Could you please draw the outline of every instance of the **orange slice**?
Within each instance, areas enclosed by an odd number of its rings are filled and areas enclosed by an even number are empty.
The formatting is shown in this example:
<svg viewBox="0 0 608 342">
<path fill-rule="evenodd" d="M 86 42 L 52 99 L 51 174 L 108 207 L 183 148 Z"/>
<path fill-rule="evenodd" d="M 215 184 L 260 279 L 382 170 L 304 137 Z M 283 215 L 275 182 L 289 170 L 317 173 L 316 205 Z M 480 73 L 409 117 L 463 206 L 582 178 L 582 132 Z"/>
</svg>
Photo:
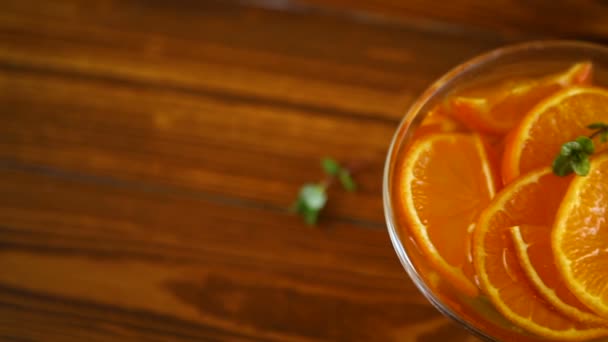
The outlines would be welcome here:
<svg viewBox="0 0 608 342">
<path fill-rule="evenodd" d="M 608 153 L 604 153 L 592 160 L 590 174 L 584 177 L 576 177 L 571 184 L 557 213 L 552 235 L 552 247 L 558 269 L 568 287 L 577 298 L 588 307 L 603 317 L 608 318 Z"/>
<path fill-rule="evenodd" d="M 471 259 L 469 238 L 479 214 L 495 194 L 495 182 L 482 141 L 477 135 L 453 133 L 426 135 L 414 142 L 404 158 L 399 176 L 400 199 L 410 231 L 422 253 L 436 270 L 457 288 L 464 293 L 471 296 L 477 295 L 478 290 L 473 280 L 474 274 Z"/>
<path fill-rule="evenodd" d="M 418 139 L 423 136 L 426 135 L 438 133 L 465 132 L 466 128 L 462 124 L 447 113 L 444 106 L 440 104 L 431 109 L 418 128 L 414 132 L 414 139 Z"/>
<path fill-rule="evenodd" d="M 527 225 L 510 227 L 510 230 L 519 264 L 533 287 L 541 296 L 545 300 L 561 313 L 566 316 L 581 322 L 604 326 L 608 325 L 608 321 L 599 317 L 591 311 L 574 296 L 564 283 L 555 265 L 551 248 L 551 233 L 552 227 L 548 225 L 531 226 Z"/>
<path fill-rule="evenodd" d="M 464 91 L 451 99 L 448 103 L 451 107 L 455 116 L 473 130 L 494 134 L 504 134 L 517 124 L 524 115 L 536 104 L 541 100 L 561 89 L 574 84 L 584 84 L 590 82 L 592 69 L 592 63 L 584 62 L 573 65 L 568 71 L 535 79 L 522 79 L 505 81 L 496 85 L 471 88 Z"/>
<path fill-rule="evenodd" d="M 516 325 L 542 337 L 566 340 L 576 340 L 592 338 L 606 335 L 606 329 L 596 328 L 584 323 L 580 323 L 566 317 L 553 310 L 546 302 L 540 299 L 519 265 L 512 241 L 509 236 L 509 227 L 527 224 L 534 225 L 551 225 L 560 202 L 571 178 L 561 178 L 552 174 L 548 167 L 529 173 L 515 181 L 498 193 L 481 215 L 474 233 L 473 248 L 474 265 L 479 277 L 481 287 L 495 307 L 508 319 Z"/>
<path fill-rule="evenodd" d="M 593 87 L 572 87 L 561 91 L 541 102 L 524 117 L 520 123 L 508 136 L 502 160 L 502 177 L 505 185 L 520 175 L 538 167 L 550 165 L 564 142 L 570 141 L 582 135 L 587 135 L 591 132 L 586 126 L 595 122 L 608 122 L 608 91 Z M 604 148 L 606 144 L 597 145 L 598 150 Z"/>
</svg>

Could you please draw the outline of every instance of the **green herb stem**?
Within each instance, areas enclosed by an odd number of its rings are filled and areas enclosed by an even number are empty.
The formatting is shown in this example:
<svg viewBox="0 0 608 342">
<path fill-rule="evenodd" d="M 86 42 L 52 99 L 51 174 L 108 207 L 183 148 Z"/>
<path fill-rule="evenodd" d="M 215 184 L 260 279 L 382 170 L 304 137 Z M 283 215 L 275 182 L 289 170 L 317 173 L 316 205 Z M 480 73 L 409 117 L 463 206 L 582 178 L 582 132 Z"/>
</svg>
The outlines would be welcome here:
<svg viewBox="0 0 608 342">
<path fill-rule="evenodd" d="M 292 206 L 292 210 L 302 216 L 306 223 L 310 225 L 316 224 L 319 214 L 325 206 L 327 201 L 327 191 L 337 179 L 341 183 L 344 189 L 351 192 L 356 190 L 357 186 L 352 177 L 353 169 L 341 165 L 333 159 L 325 157 L 321 161 L 321 166 L 326 175 L 324 179 L 317 183 L 307 183 L 301 187 L 298 197 Z"/>
</svg>

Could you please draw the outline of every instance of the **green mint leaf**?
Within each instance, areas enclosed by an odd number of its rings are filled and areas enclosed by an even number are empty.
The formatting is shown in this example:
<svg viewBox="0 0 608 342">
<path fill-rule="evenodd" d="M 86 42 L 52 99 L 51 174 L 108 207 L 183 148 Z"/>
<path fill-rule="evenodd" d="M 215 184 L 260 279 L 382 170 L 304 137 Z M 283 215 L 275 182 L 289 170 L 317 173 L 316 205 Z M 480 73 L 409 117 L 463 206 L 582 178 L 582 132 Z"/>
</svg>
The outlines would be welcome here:
<svg viewBox="0 0 608 342">
<path fill-rule="evenodd" d="M 326 179 L 319 183 L 308 183 L 303 185 L 300 190 L 297 199 L 290 208 L 291 212 L 295 212 L 302 216 L 306 223 L 313 225 L 317 222 L 318 218 L 328 199 L 327 194 L 327 189 L 333 182 L 337 178 L 344 188 L 349 191 L 354 191 L 356 188 L 356 184 L 352 178 L 349 169 L 343 167 L 335 160 L 328 157 L 321 158 L 321 167 L 327 175 Z"/>
<path fill-rule="evenodd" d="M 317 221 L 320 212 L 327 202 L 327 197 L 324 186 L 317 184 L 310 183 L 304 185 L 300 190 L 298 198 L 289 210 L 297 213 L 302 216 L 307 224 L 314 225 Z"/>
<path fill-rule="evenodd" d="M 328 175 L 333 176 L 337 174 L 341 169 L 340 165 L 335 160 L 331 158 L 326 157 L 321 160 L 321 165 L 323 169 Z"/>
<path fill-rule="evenodd" d="M 344 189 L 351 192 L 355 191 L 357 187 L 356 184 L 350 174 L 347 170 L 341 169 L 338 175 L 338 178 Z"/>
<path fill-rule="evenodd" d="M 306 223 L 310 225 L 315 225 L 318 219 L 318 217 L 320 210 L 309 209 L 305 209 L 301 214 L 303 217 Z"/>
<path fill-rule="evenodd" d="M 582 149 L 581 145 L 578 142 L 574 141 L 569 141 L 571 142 L 564 143 L 561 148 L 560 153 L 560 155 L 565 156 L 569 156 L 578 151 L 581 151 Z"/>
<path fill-rule="evenodd" d="M 608 129 L 608 124 L 601 122 L 595 122 L 597 123 L 593 123 L 587 126 L 587 128 L 591 129 L 600 130 Z"/>
<path fill-rule="evenodd" d="M 584 136 L 581 136 L 576 139 L 576 141 L 581 147 L 581 151 L 589 155 L 594 153 L 595 151 L 594 144 L 592 140 L 588 137 Z"/>
<path fill-rule="evenodd" d="M 573 172 L 573 169 L 571 163 L 571 158 L 568 156 L 563 155 L 559 154 L 556 158 L 553 163 L 552 166 L 553 173 L 557 175 L 558 176 L 563 177 L 568 175 Z"/>
<path fill-rule="evenodd" d="M 317 184 L 313 184 L 309 183 L 304 185 L 301 189 L 299 198 L 305 203 L 305 205 L 308 209 L 319 210 L 323 208 L 327 200 L 327 196 L 325 190 L 323 186 Z"/>
<path fill-rule="evenodd" d="M 586 126 L 590 129 L 595 130 L 590 136 L 580 136 L 573 141 L 567 142 L 561 146 L 559 155 L 554 159 L 552 166 L 553 172 L 559 176 L 564 176 L 574 172 L 580 176 L 586 176 L 590 170 L 590 163 L 589 158 L 595 151 L 595 147 L 593 139 L 598 135 L 600 142 L 604 143 L 608 142 L 608 123 L 596 122 Z"/>
<path fill-rule="evenodd" d="M 306 205 L 302 198 L 298 198 L 291 206 L 289 209 L 290 212 L 295 213 L 300 213 L 305 209 Z"/>
<path fill-rule="evenodd" d="M 572 160 L 571 162 L 572 168 L 576 174 L 580 176 L 587 176 L 590 170 L 590 163 L 589 159 L 587 155 L 582 155 L 577 159 L 579 160 Z"/>
</svg>

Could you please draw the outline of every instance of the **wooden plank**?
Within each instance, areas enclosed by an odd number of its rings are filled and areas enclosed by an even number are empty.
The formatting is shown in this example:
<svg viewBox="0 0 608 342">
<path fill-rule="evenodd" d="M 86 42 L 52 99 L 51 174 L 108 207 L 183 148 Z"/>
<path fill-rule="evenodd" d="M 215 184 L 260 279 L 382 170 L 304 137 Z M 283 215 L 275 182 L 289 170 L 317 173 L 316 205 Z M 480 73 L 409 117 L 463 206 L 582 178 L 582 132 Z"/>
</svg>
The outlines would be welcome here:
<svg viewBox="0 0 608 342">
<path fill-rule="evenodd" d="M 516 1 L 504 0 L 496 1 L 474 0 L 464 0 L 432 3 L 422 0 L 397 1 L 391 0 L 299 0 L 291 2 L 294 8 L 307 8 L 312 5 L 313 9 L 341 11 L 343 14 L 381 21 L 390 21 L 401 24 L 418 26 L 427 29 L 465 31 L 472 34 L 497 33 L 512 39 L 551 38 L 589 39 L 605 42 L 608 38 L 608 25 L 606 21 L 608 14 L 608 5 L 600 1 L 580 1 L 572 0 L 555 2 L 547 1 Z M 273 2 L 261 0 L 249 2 L 262 6 L 267 6 Z"/>
<path fill-rule="evenodd" d="M 0 269 L 12 271 L 0 273 L 0 335 L 61 338 L 155 337 L 166 338 L 295 340 L 389 340 L 402 337 L 407 341 L 436 334 L 467 339 L 466 334 L 440 316 L 414 289 L 395 258 L 385 232 L 371 229 L 354 229 L 334 221 L 322 230 L 295 225 L 293 217 L 260 209 L 230 208 L 193 196 L 107 183 L 102 179 L 83 182 L 68 174 L 33 172 L 2 163 L 0 191 Z M 26 319 L 39 323 L 26 330 L 19 322 Z"/>
<path fill-rule="evenodd" d="M 0 210 L 0 339 L 59 340 L 167 340 L 380 341 L 471 340 L 469 335 L 438 314 L 411 284 L 395 256 L 383 226 L 381 199 L 381 172 L 389 139 L 406 108 L 425 86 L 455 64 L 506 41 L 497 35 L 447 31 L 361 21 L 329 13 L 287 12 L 244 7 L 233 2 L 181 0 L 174 2 L 159 1 L 5 0 L 0 5 Z M 317 160 L 327 154 L 342 160 L 364 160 L 368 168 L 356 177 L 361 187 L 356 194 L 333 191 L 321 229 L 312 229 L 286 211 L 300 185 L 322 177 Z"/>
<path fill-rule="evenodd" d="M 232 94 L 357 114 L 399 119 L 410 102 L 429 82 L 457 63 L 475 54 L 500 44 L 498 40 L 460 35 L 423 32 L 395 27 L 357 23 L 345 18 L 323 15 L 309 15 L 252 9 L 217 2 L 200 2 L 169 7 L 161 3 L 141 1 L 106 1 L 98 3 L 97 8 L 88 1 L 62 1 L 34 6 L 27 1 L 11 0 L 2 3 L 0 14 L 0 62 L 48 67 L 80 73 L 110 76 L 156 84 Z"/>
<path fill-rule="evenodd" d="M 0 13 L 0 96 L 7 124 L 1 127 L 2 157 L 15 161 L 119 178 L 178 186 L 215 195 L 258 201 L 258 205 L 285 210 L 302 183 L 322 178 L 317 160 L 326 153 L 341 160 L 362 159 L 369 164 L 357 178 L 362 188 L 356 195 L 333 194 L 327 215 L 363 221 L 365 225 L 382 226 L 383 219 L 380 198 L 383 159 L 395 126 L 414 97 L 434 78 L 459 61 L 498 42 L 484 39 L 359 23 L 338 17 L 269 11 L 213 2 L 167 8 L 163 3 L 110 1 L 96 4 L 66 0 L 34 6 L 26 1 L 4 1 Z"/>
<path fill-rule="evenodd" d="M 59 76 L 0 71 L 0 102 L 5 110 L 0 115 L 5 123 L 0 128 L 0 158 L 24 163 L 74 171 L 83 174 L 103 175 L 127 181 L 178 187 L 186 191 L 194 191 L 222 197 L 228 196 L 257 203 L 283 212 L 289 207 L 300 185 L 323 177 L 319 164 L 319 146 L 324 146 L 323 153 L 348 161 L 357 150 L 356 157 L 367 162 L 365 170 L 356 177 L 361 187 L 357 193 L 347 194 L 336 188 L 327 215 L 382 223 L 382 208 L 379 199 L 384 153 L 394 128 L 393 124 L 340 117 L 312 116 L 305 112 L 229 102 L 121 85 L 69 79 Z M 363 130 L 366 140 L 359 139 Z"/>
</svg>

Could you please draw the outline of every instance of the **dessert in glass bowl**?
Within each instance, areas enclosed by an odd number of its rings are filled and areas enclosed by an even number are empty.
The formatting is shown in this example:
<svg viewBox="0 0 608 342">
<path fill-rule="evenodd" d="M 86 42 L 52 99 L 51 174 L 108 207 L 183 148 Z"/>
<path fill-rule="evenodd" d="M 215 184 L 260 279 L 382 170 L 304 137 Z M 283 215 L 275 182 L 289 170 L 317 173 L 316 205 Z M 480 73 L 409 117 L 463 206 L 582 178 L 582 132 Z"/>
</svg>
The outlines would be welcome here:
<svg viewBox="0 0 608 342">
<path fill-rule="evenodd" d="M 385 214 L 392 243 L 405 269 L 420 290 L 437 309 L 480 337 L 492 341 L 577 340 L 608 341 L 608 143 L 603 142 L 608 128 L 608 77 L 608 48 L 588 43 L 564 41 L 545 41 L 528 43 L 499 49 L 473 59 L 453 69 L 427 89 L 408 111 L 395 134 L 386 161 L 383 189 Z"/>
</svg>

